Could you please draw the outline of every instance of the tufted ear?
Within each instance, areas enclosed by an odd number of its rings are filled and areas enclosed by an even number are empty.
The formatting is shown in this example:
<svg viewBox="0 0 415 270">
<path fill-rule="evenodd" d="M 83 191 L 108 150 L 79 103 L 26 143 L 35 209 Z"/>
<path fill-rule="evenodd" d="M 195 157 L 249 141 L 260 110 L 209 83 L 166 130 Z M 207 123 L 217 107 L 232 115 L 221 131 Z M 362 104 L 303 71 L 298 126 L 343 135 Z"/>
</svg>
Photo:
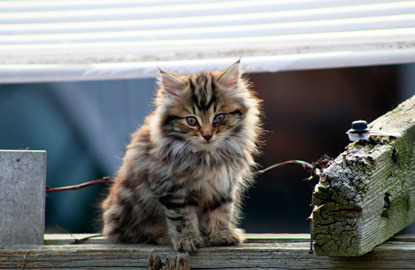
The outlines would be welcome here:
<svg viewBox="0 0 415 270">
<path fill-rule="evenodd" d="M 159 80 L 161 85 L 166 92 L 171 95 L 174 96 L 178 97 L 179 96 L 179 92 L 185 87 L 185 83 L 176 76 L 170 73 L 164 71 L 159 68 L 160 74 L 160 78 Z"/>
<path fill-rule="evenodd" d="M 241 77 L 241 75 L 240 60 L 236 62 L 230 67 L 226 70 L 224 72 L 219 81 L 219 83 L 220 83 L 226 87 L 231 90 L 236 90 L 239 88 L 239 84 Z"/>
</svg>

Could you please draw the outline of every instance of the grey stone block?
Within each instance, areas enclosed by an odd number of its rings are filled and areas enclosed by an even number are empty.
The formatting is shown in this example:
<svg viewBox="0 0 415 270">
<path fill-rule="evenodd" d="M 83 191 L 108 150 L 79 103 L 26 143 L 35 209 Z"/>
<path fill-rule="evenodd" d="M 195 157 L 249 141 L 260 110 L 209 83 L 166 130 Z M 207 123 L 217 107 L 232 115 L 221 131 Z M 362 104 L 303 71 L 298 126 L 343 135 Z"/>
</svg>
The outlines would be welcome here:
<svg viewBox="0 0 415 270">
<path fill-rule="evenodd" d="M 46 151 L 18 150 L 0 150 L 0 246 L 35 244 L 44 244 L 45 199 L 46 169 Z"/>
</svg>

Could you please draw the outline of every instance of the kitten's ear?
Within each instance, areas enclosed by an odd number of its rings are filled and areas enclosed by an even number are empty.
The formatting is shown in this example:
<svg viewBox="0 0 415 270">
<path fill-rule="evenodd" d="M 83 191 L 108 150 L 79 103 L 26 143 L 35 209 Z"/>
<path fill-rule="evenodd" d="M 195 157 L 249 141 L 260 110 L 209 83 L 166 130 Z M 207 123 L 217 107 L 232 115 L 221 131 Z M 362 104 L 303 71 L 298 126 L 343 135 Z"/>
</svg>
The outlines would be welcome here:
<svg viewBox="0 0 415 270">
<path fill-rule="evenodd" d="M 164 71 L 159 68 L 160 74 L 160 83 L 164 90 L 171 95 L 178 97 L 179 96 L 179 92 L 185 87 L 185 83 L 176 76 L 170 73 Z"/>
<path fill-rule="evenodd" d="M 219 83 L 220 83 L 229 89 L 233 90 L 237 90 L 239 88 L 239 84 L 241 77 L 241 73 L 240 60 L 236 62 L 224 72 L 219 81 Z"/>
</svg>

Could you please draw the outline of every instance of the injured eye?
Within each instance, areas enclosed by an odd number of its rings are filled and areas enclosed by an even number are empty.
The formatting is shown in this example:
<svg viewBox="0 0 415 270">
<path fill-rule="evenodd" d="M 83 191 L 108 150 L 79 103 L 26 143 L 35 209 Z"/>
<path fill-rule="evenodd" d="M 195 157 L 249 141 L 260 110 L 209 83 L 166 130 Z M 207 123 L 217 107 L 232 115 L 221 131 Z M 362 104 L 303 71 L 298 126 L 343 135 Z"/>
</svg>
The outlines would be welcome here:
<svg viewBox="0 0 415 270">
<path fill-rule="evenodd" d="M 227 117 L 225 113 L 221 113 L 221 114 L 216 115 L 213 121 L 213 123 L 214 125 L 223 124 L 226 120 Z"/>
</svg>

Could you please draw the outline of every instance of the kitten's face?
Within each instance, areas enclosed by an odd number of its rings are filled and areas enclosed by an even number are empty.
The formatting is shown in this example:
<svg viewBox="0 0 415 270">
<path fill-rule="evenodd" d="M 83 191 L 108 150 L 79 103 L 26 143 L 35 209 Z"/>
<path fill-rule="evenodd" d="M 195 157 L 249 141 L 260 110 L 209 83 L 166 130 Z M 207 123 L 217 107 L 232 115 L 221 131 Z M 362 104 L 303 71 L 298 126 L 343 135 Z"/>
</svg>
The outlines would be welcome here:
<svg viewBox="0 0 415 270">
<path fill-rule="evenodd" d="M 239 89 L 244 85 L 240 78 L 239 62 L 224 72 L 214 73 L 209 72 L 190 75 L 183 77 L 177 77 L 171 74 L 166 73 L 162 73 L 162 85 L 165 91 L 162 92 L 161 100 L 159 105 L 164 106 L 163 117 L 161 123 L 161 131 L 170 138 L 176 141 L 181 141 L 191 145 L 193 150 L 214 150 L 227 140 L 233 136 L 237 136 L 242 127 L 242 121 L 247 108 L 243 98 L 243 90 Z"/>
<path fill-rule="evenodd" d="M 190 142 L 195 145 L 199 145 L 203 148 L 211 148 L 213 147 L 222 140 L 238 131 L 237 127 L 240 123 L 242 117 L 241 110 L 230 104 L 226 104 L 225 100 L 218 99 L 208 106 L 203 107 L 192 101 L 184 102 L 180 106 L 171 109 L 171 113 L 179 118 L 170 123 L 165 129 L 169 134 Z"/>
</svg>

